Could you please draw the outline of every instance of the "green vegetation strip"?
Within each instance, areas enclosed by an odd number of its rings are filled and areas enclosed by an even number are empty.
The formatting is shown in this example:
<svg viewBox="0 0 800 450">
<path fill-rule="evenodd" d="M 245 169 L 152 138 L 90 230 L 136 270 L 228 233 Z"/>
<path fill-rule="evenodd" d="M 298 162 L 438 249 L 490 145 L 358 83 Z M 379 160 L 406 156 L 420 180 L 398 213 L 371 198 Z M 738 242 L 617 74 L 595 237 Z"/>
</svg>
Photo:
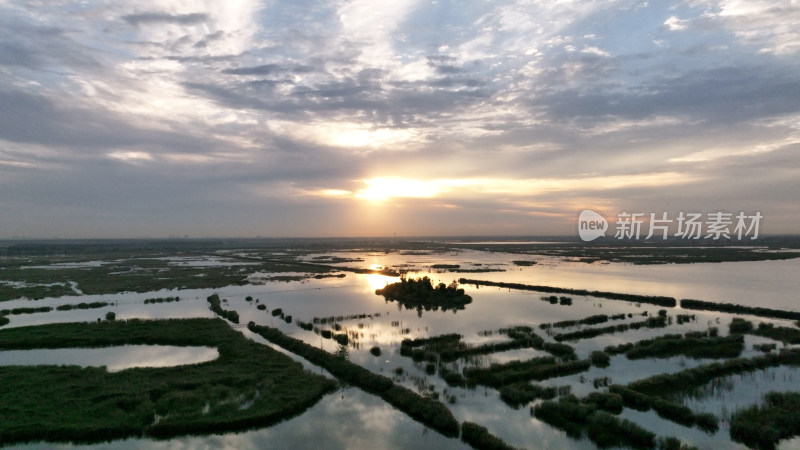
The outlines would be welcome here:
<svg viewBox="0 0 800 450">
<path fill-rule="evenodd" d="M 609 389 L 612 393 L 620 395 L 624 403 L 627 407 L 641 411 L 647 411 L 652 408 L 660 417 L 688 427 L 696 426 L 700 429 L 709 433 L 715 433 L 718 429 L 718 420 L 713 414 L 707 413 L 695 413 L 688 407 L 671 402 L 660 397 L 646 395 L 631 389 L 618 385 L 612 385 Z"/>
<path fill-rule="evenodd" d="M 780 310 L 760 307 L 755 307 L 724 303 L 717 303 L 705 301 L 689 299 L 684 299 L 680 302 L 683 309 L 714 311 L 739 314 L 746 314 L 764 317 L 773 318 L 795 320 L 800 319 L 800 312 Z"/>
<path fill-rule="evenodd" d="M 211 304 L 210 309 L 218 315 L 228 320 L 233 323 L 238 324 L 239 322 L 239 315 L 237 311 L 231 310 L 226 310 L 221 307 L 221 302 L 220 298 L 218 294 L 212 294 L 211 296 L 207 297 L 207 301 Z M 278 309 L 273 311 L 273 317 L 275 311 L 281 311 Z"/>
<path fill-rule="evenodd" d="M 768 449 L 774 449 L 778 441 L 800 435 L 800 423 L 797 419 L 797 414 L 800 409 L 800 392 L 791 392 L 787 393 L 769 392 L 764 397 L 764 404 L 755 406 L 735 412 L 731 417 L 730 434 L 733 440 L 744 444 L 751 448 Z"/>
<path fill-rule="evenodd" d="M 588 328 L 571 332 L 557 334 L 552 337 L 557 341 L 574 341 L 582 339 L 593 338 L 601 335 L 627 331 L 631 329 L 648 328 L 662 328 L 667 326 L 667 317 L 659 316 L 657 317 L 650 317 L 642 321 L 623 324 L 612 325 L 603 327 Z"/>
<path fill-rule="evenodd" d="M 546 356 L 523 361 L 517 360 L 502 364 L 492 364 L 487 368 L 470 367 L 465 370 L 465 375 L 467 379 L 475 383 L 496 388 L 513 383 L 521 381 L 535 380 L 539 381 L 555 377 L 570 375 L 588 370 L 591 364 L 588 360 L 557 362 L 553 356 Z"/>
<path fill-rule="evenodd" d="M 768 338 L 790 344 L 800 344 L 800 330 L 793 328 L 776 326 L 770 323 L 760 323 L 756 329 L 751 322 L 742 318 L 734 317 L 729 325 L 729 330 L 731 334 L 750 334 Z"/>
<path fill-rule="evenodd" d="M 9 309 L 4 309 L 0 310 L 0 316 L 11 315 L 31 314 L 51 312 L 54 308 L 47 306 L 42 307 L 24 307 Z M 95 309 L 112 305 L 107 302 L 94 302 L 88 303 L 82 302 L 75 304 L 65 304 L 55 307 L 56 310 L 61 311 L 68 311 L 74 309 Z"/>
<path fill-rule="evenodd" d="M 501 399 L 507 404 L 513 408 L 517 408 L 526 404 L 533 400 L 537 399 L 550 400 L 556 397 L 558 393 L 558 388 L 551 386 L 544 387 L 536 384 L 532 384 L 528 382 L 519 382 L 504 386 L 499 389 Z"/>
<path fill-rule="evenodd" d="M 486 427 L 470 422 L 466 421 L 462 423 L 461 440 L 476 449 L 481 450 L 514 450 L 514 447 L 507 444 L 500 438 L 491 434 Z"/>
<path fill-rule="evenodd" d="M 671 297 L 657 296 L 649 296 L 599 291 L 591 291 L 580 289 L 573 289 L 539 285 L 529 285 L 517 283 L 497 282 L 462 278 L 458 281 L 462 284 L 473 284 L 477 286 L 494 286 L 504 288 L 551 293 L 561 293 L 566 294 L 590 296 L 609 299 L 652 304 L 667 307 L 675 307 L 677 303 L 675 299 Z"/>
<path fill-rule="evenodd" d="M 683 336 L 679 334 L 671 334 L 639 341 L 635 343 L 629 343 L 607 347 L 604 352 L 611 354 L 618 354 L 623 353 L 631 360 L 647 358 L 666 358 L 679 355 L 683 355 L 693 358 L 734 358 L 739 356 L 744 348 L 744 337 L 740 335 L 734 335 L 723 337 L 694 337 L 693 335 Z"/>
<path fill-rule="evenodd" d="M 73 323 L 14 328 L 0 331 L 0 349 L 103 347 L 133 344 L 190 346 L 212 346 L 218 349 L 220 358 L 205 363 L 166 368 L 135 368 L 109 373 L 105 368 L 68 366 L 0 366 L 0 442 L 7 444 L 31 441 L 46 441 L 95 443 L 115 439 L 146 436 L 164 438 L 182 435 L 230 432 L 266 426 L 299 414 L 335 388 L 335 383 L 323 377 L 306 372 L 299 363 L 268 347 L 248 340 L 219 319 L 172 319 L 153 321 L 134 320 L 93 323 Z"/>
<path fill-rule="evenodd" d="M 376 374 L 356 364 L 299 340 L 285 335 L 277 329 L 266 326 L 260 326 L 251 321 L 248 325 L 249 330 L 282 347 L 287 350 L 300 356 L 312 363 L 322 367 L 338 378 L 367 392 L 375 394 L 416 420 L 440 432 L 446 436 L 455 437 L 459 435 L 459 424 L 449 409 L 439 401 L 423 397 L 404 387 L 395 384 L 390 378 Z"/>
<path fill-rule="evenodd" d="M 490 343 L 474 346 L 461 342 L 462 335 L 458 334 L 447 334 L 425 338 L 405 339 L 401 342 L 400 352 L 402 356 L 412 357 L 415 361 L 427 360 L 431 362 L 435 362 L 440 359 L 444 362 L 451 362 L 463 357 L 493 353 L 523 348 L 533 348 L 547 352 L 555 356 L 568 360 L 576 358 L 573 348 L 567 344 L 546 342 L 539 336 L 534 333 L 532 328 L 527 326 L 516 326 L 511 328 L 499 330 L 512 338 L 508 341 Z M 422 349 L 416 348 L 422 346 Z"/>
<path fill-rule="evenodd" d="M 585 435 L 600 448 L 616 446 L 649 449 L 654 448 L 656 444 L 655 434 L 625 419 L 620 419 L 611 414 L 603 411 L 595 403 L 582 403 L 573 396 L 561 397 L 558 401 L 545 401 L 531 409 L 532 414 L 538 419 L 566 432 L 568 436 L 578 439 Z"/>
<path fill-rule="evenodd" d="M 582 319 L 576 320 L 568 320 L 551 323 L 540 324 L 539 328 L 543 329 L 558 328 L 564 328 L 582 325 L 594 325 L 607 322 L 611 316 L 605 315 L 593 315 Z M 624 314 L 620 316 L 614 316 L 615 320 L 619 318 L 625 318 Z"/>
<path fill-rule="evenodd" d="M 767 354 L 752 358 L 737 358 L 721 362 L 716 362 L 703 365 L 671 374 L 660 374 L 630 383 L 627 388 L 649 395 L 664 396 L 678 392 L 685 392 L 698 387 L 716 378 L 734 374 L 758 370 L 781 365 L 800 365 L 800 349 L 789 349 L 776 354 Z"/>
</svg>

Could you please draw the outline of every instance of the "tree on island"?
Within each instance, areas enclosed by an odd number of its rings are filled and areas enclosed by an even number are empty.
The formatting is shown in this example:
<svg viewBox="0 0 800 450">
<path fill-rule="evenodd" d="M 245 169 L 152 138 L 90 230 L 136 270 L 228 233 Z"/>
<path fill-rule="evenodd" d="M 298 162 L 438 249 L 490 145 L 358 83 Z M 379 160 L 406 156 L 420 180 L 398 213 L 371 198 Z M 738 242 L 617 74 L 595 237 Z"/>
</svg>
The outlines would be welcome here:
<svg viewBox="0 0 800 450">
<path fill-rule="evenodd" d="M 472 299 L 469 295 L 466 295 L 464 289 L 458 287 L 458 281 L 454 281 L 448 285 L 440 283 L 434 287 L 430 278 L 426 276 L 419 278 L 407 278 L 401 274 L 401 281 L 389 284 L 382 288 L 375 291 L 376 295 L 383 295 L 387 301 L 396 301 L 408 309 L 427 310 L 454 310 L 464 309 L 465 305 L 471 303 Z"/>
</svg>

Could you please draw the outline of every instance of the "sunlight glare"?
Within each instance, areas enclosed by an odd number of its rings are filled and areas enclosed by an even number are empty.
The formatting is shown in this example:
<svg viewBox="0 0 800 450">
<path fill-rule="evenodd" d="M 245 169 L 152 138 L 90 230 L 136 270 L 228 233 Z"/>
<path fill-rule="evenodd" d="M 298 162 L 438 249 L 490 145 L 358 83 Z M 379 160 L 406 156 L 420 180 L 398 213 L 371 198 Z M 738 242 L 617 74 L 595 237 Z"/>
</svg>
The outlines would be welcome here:
<svg viewBox="0 0 800 450">
<path fill-rule="evenodd" d="M 377 201 L 382 201 L 391 198 L 430 198 L 437 194 L 438 190 L 433 183 L 414 179 L 374 177 L 374 178 L 362 180 L 367 186 L 366 188 L 359 190 L 356 196 L 358 198 Z"/>
</svg>

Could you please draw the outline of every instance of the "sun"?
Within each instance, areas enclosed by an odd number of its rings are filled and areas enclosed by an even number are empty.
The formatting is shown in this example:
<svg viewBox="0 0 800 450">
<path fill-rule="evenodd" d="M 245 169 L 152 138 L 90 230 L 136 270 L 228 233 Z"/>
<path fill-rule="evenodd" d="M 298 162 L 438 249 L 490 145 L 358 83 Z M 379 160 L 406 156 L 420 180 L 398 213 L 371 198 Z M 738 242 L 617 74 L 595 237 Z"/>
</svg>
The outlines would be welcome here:
<svg viewBox="0 0 800 450">
<path fill-rule="evenodd" d="M 399 178 L 373 177 L 375 178 L 360 180 L 368 185 L 356 193 L 357 198 L 375 201 L 383 201 L 392 198 L 429 198 L 435 196 L 438 192 L 436 186 L 431 183 L 415 179 Z"/>
</svg>

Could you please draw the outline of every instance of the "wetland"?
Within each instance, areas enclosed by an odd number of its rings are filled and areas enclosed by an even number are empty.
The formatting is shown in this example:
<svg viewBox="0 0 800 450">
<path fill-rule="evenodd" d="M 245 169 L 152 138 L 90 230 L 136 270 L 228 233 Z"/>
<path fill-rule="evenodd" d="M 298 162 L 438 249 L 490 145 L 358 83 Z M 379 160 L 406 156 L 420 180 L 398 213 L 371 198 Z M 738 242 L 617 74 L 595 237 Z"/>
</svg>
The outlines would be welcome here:
<svg viewBox="0 0 800 450">
<path fill-rule="evenodd" d="M 0 377 L 3 383 L 0 441 L 3 445 L 78 443 L 136 448 L 159 448 L 172 445 L 217 445 L 256 448 L 263 444 L 309 446 L 301 431 L 313 427 L 325 431 L 329 448 L 348 448 L 379 441 L 386 448 L 528 448 L 577 449 L 616 446 L 636 448 L 795 448 L 797 429 L 780 425 L 793 417 L 793 385 L 779 380 L 798 376 L 798 294 L 797 240 L 770 241 L 763 247 L 714 246 L 705 254 L 692 247 L 640 249 L 627 246 L 591 246 L 517 238 L 513 241 L 460 240 L 249 240 L 174 242 L 5 243 L 0 258 Z M 703 400 L 714 384 L 734 385 L 746 402 Z M 753 438 L 748 430 L 758 427 L 771 431 Z M 758 377 L 758 387 L 735 377 Z M 77 396 L 81 399 L 73 409 L 66 405 Z"/>
</svg>

